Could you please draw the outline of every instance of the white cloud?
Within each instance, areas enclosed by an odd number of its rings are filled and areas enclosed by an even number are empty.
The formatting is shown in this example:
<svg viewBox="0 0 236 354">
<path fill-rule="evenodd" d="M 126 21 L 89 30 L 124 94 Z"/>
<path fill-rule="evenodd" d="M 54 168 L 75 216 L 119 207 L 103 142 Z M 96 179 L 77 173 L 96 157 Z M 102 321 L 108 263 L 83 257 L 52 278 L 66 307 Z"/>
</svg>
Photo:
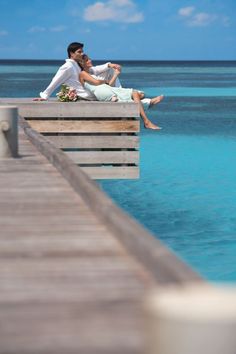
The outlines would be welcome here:
<svg viewBox="0 0 236 354">
<path fill-rule="evenodd" d="M 61 25 L 57 25 L 59 26 L 51 27 L 50 30 L 52 32 L 62 32 L 66 30 L 66 26 Z"/>
<path fill-rule="evenodd" d="M 91 22 L 95 21 L 114 20 L 115 16 L 116 16 L 115 11 L 112 7 L 106 7 L 106 5 L 105 4 L 101 2 L 98 2 L 93 5 L 87 7 L 84 12 L 84 19 L 87 21 L 91 21 Z"/>
<path fill-rule="evenodd" d="M 202 12 L 203 13 L 198 13 L 196 14 L 189 20 L 188 25 L 194 27 L 202 27 L 207 26 L 218 19 L 218 16 L 213 14 L 210 14 Z"/>
<path fill-rule="evenodd" d="M 180 8 L 178 12 L 178 14 L 187 26 L 192 27 L 204 27 L 209 25 L 213 23 L 213 22 L 217 22 L 224 25 L 226 27 L 230 25 L 230 19 L 226 16 L 219 15 L 217 14 L 213 14 L 205 12 L 198 12 L 194 6 L 190 6 L 188 7 Z"/>
<path fill-rule="evenodd" d="M 89 6 L 84 10 L 84 19 L 89 22 L 109 21 L 127 23 L 133 23 L 142 22 L 144 19 L 143 14 L 137 10 L 136 5 L 132 0 L 108 0 L 110 1 L 102 2 L 99 1 Z"/>
<path fill-rule="evenodd" d="M 114 0 L 112 1 L 113 5 L 114 5 L 118 7 L 129 6 L 135 6 L 135 5 L 132 0 Z"/>
<path fill-rule="evenodd" d="M 56 26 L 48 28 L 39 26 L 35 26 L 31 27 L 28 31 L 30 33 L 40 33 L 44 32 L 48 30 L 51 32 L 61 32 L 65 31 L 67 27 L 62 25 L 57 25 L 59 26 Z"/>
<path fill-rule="evenodd" d="M 39 26 L 35 26 L 31 27 L 28 31 L 30 33 L 37 33 L 46 31 L 46 28 Z"/>
<path fill-rule="evenodd" d="M 179 15 L 182 16 L 187 17 L 191 15 L 192 15 L 193 11 L 194 13 L 195 7 L 191 6 L 188 7 L 180 8 L 178 12 Z"/>
<path fill-rule="evenodd" d="M 4 36 L 8 35 L 8 32 L 5 30 L 0 30 L 0 36 Z"/>
</svg>

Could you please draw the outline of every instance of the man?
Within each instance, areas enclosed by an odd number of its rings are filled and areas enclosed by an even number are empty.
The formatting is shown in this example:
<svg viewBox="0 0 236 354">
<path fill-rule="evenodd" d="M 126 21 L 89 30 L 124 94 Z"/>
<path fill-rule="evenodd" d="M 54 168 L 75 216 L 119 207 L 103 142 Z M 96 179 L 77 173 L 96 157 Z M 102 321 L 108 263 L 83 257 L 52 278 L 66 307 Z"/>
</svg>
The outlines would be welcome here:
<svg viewBox="0 0 236 354">
<path fill-rule="evenodd" d="M 63 84 L 67 85 L 76 89 L 77 95 L 83 99 L 88 100 L 96 100 L 96 97 L 82 86 L 78 79 L 81 69 L 78 63 L 81 58 L 83 54 L 83 44 L 78 42 L 73 42 L 67 47 L 68 58 L 64 64 L 59 68 L 56 74 L 47 88 L 42 92 L 40 92 L 40 97 L 33 100 L 41 100 L 39 101 L 47 100 L 50 96 L 57 88 Z M 120 65 L 108 62 L 108 63 L 102 65 L 91 67 L 91 73 L 103 77 L 105 81 L 110 74 L 110 70 L 116 68 L 120 69 Z M 120 86 L 119 80 L 115 85 Z"/>
</svg>

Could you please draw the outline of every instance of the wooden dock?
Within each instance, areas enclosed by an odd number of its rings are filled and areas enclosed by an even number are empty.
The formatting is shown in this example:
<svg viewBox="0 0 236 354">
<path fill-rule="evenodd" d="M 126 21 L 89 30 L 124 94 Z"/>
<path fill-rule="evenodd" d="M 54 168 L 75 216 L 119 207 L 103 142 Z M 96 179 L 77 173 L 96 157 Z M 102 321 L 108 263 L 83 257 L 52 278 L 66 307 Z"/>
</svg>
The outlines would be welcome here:
<svg viewBox="0 0 236 354">
<path fill-rule="evenodd" d="M 0 164 L 0 332 L 0 354 L 68 354 L 72 353 L 93 354 L 144 354 L 145 340 L 143 301 L 148 292 L 156 285 L 180 284 L 180 286 L 189 282 L 202 282 L 201 278 L 135 221 L 129 217 L 112 202 L 85 173 L 70 160 L 68 156 L 30 126 L 22 117 L 19 135 L 19 159 L 1 159 Z"/>
</svg>

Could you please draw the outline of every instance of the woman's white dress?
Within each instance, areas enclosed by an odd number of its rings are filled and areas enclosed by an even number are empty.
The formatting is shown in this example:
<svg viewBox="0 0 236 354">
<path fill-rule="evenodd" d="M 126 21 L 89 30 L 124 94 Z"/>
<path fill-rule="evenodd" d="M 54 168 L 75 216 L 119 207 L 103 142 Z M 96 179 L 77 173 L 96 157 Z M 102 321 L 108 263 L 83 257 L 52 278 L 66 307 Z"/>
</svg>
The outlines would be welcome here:
<svg viewBox="0 0 236 354">
<path fill-rule="evenodd" d="M 84 87 L 88 90 L 94 94 L 98 101 L 111 101 L 112 97 L 116 97 L 117 101 L 124 102 L 133 102 L 132 97 L 133 89 L 127 88 L 117 87 L 113 87 L 106 84 L 96 85 L 89 84 L 88 82 L 85 82 Z"/>
</svg>

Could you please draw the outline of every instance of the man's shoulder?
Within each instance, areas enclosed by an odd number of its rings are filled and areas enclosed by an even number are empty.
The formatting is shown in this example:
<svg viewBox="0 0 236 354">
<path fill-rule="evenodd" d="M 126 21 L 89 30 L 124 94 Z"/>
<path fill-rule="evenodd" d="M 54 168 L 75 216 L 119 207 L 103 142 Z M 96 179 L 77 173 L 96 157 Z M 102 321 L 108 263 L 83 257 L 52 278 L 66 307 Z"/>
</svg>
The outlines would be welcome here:
<svg viewBox="0 0 236 354">
<path fill-rule="evenodd" d="M 70 70 L 69 71 L 73 70 L 74 66 L 74 64 L 70 61 L 65 60 L 67 61 L 62 65 L 59 67 L 58 71 L 66 71 Z"/>
<path fill-rule="evenodd" d="M 70 59 L 65 59 L 65 62 L 59 67 L 69 67 L 73 66 L 75 62 Z"/>
<path fill-rule="evenodd" d="M 67 62 L 63 63 L 58 69 L 59 70 L 63 70 L 67 68 L 69 68 L 69 66 Z"/>
<path fill-rule="evenodd" d="M 72 61 L 71 61 L 67 59 L 66 59 L 64 63 L 64 64 L 61 65 L 61 68 L 70 67 L 74 66 L 73 65 Z"/>
<path fill-rule="evenodd" d="M 69 59 L 66 59 L 66 61 L 62 66 L 61 68 L 77 70 L 75 71 L 79 72 L 81 71 L 81 69 L 77 62 L 73 60 Z"/>
</svg>

